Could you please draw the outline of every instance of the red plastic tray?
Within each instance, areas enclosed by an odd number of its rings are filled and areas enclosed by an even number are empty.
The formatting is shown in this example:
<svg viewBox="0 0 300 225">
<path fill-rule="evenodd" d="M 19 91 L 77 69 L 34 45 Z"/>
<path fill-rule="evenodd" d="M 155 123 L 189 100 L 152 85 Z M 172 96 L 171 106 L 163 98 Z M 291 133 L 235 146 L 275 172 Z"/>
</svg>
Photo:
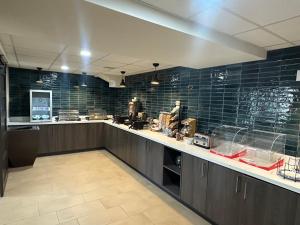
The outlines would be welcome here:
<svg viewBox="0 0 300 225">
<path fill-rule="evenodd" d="M 262 169 L 269 171 L 277 168 L 283 166 L 284 162 L 284 159 L 282 159 L 275 163 L 267 167 L 263 166 L 256 165 L 255 163 L 248 162 L 242 159 L 239 159 L 240 162 L 256 167 Z"/>
<path fill-rule="evenodd" d="M 246 150 L 243 150 L 232 155 L 226 155 L 218 152 L 214 150 L 210 150 L 211 153 L 221 156 L 231 159 L 234 159 L 245 155 L 246 154 Z"/>
</svg>

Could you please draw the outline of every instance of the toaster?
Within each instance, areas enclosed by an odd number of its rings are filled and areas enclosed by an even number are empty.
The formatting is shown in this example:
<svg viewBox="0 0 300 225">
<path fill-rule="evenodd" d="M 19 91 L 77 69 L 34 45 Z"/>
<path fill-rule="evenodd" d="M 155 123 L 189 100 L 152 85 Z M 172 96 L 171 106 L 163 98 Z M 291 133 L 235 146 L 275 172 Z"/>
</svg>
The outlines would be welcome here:
<svg viewBox="0 0 300 225">
<path fill-rule="evenodd" d="M 194 144 L 195 145 L 205 148 L 209 149 L 211 145 L 211 139 L 209 135 L 207 134 L 205 134 L 195 133 L 193 142 Z"/>
</svg>

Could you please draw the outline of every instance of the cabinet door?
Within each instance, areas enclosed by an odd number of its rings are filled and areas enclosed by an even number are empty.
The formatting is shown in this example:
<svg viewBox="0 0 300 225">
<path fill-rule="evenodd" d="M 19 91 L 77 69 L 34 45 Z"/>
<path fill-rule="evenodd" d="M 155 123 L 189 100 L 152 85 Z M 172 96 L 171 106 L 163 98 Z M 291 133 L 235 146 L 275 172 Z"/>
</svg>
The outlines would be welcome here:
<svg viewBox="0 0 300 225">
<path fill-rule="evenodd" d="M 104 146 L 103 143 L 103 124 L 99 123 L 90 123 L 92 124 L 87 124 L 87 144 L 86 149 L 95 149 L 100 148 Z"/>
<path fill-rule="evenodd" d="M 242 187 L 242 175 L 236 172 L 218 165 L 209 162 L 208 177 L 207 195 L 206 204 L 206 216 L 214 222 L 219 225 L 239 225 L 239 220 L 240 206 Z"/>
<path fill-rule="evenodd" d="M 121 129 L 115 128 L 118 129 L 117 140 L 117 152 L 118 152 L 117 156 L 124 161 L 128 163 L 128 156 L 129 140 L 129 136 L 128 132 Z"/>
<path fill-rule="evenodd" d="M 105 124 L 104 125 L 104 131 L 103 131 L 105 147 L 107 150 L 111 151 L 112 147 L 112 133 L 113 129 L 111 125 Z"/>
<path fill-rule="evenodd" d="M 181 199 L 190 206 L 198 211 L 203 214 L 205 213 L 206 202 L 207 180 L 208 166 L 208 162 L 206 161 L 185 153 L 182 153 L 181 184 Z"/>
<path fill-rule="evenodd" d="M 75 144 L 74 141 L 74 137 L 75 133 L 74 128 L 72 124 L 64 124 L 60 125 L 53 125 L 53 138 L 54 136 L 55 145 L 52 151 L 50 152 L 59 152 L 66 151 L 74 149 Z"/>
<path fill-rule="evenodd" d="M 73 142 L 74 144 L 72 150 L 79 150 L 86 149 L 88 145 L 88 135 L 87 137 L 88 131 L 88 124 L 76 124 L 72 125 L 73 129 L 72 136 Z"/>
<path fill-rule="evenodd" d="M 294 223 L 294 225 L 299 225 L 300 223 L 300 196 L 298 193 L 297 199 L 297 203 L 296 214 L 295 218 L 296 216 Z"/>
<path fill-rule="evenodd" d="M 98 147 L 97 144 L 97 127 L 98 129 L 97 125 L 99 125 L 95 123 L 93 124 L 87 124 L 87 147 L 85 148 L 90 149 L 94 149 Z"/>
<path fill-rule="evenodd" d="M 40 125 L 39 128 L 39 145 L 38 154 L 44 154 L 46 153 L 53 152 L 55 147 L 55 141 L 53 135 L 53 125 Z"/>
<path fill-rule="evenodd" d="M 118 138 L 118 128 L 111 126 L 111 135 L 110 140 L 111 138 L 110 143 L 111 141 L 110 145 L 111 143 L 111 149 L 110 151 L 117 156 L 119 155 L 118 146 L 119 145 Z"/>
<path fill-rule="evenodd" d="M 146 176 L 150 179 L 155 183 L 159 185 L 162 185 L 163 167 L 163 160 L 164 146 L 158 143 L 151 141 L 147 141 L 147 145 L 146 162 Z"/>
<path fill-rule="evenodd" d="M 134 134 L 129 134 L 129 145 L 127 153 L 127 160 L 128 164 L 142 173 L 145 174 L 146 166 L 146 139 Z"/>
<path fill-rule="evenodd" d="M 242 196 L 243 202 L 241 205 L 242 209 L 242 212 L 240 220 L 240 225 L 264 225 L 268 224 L 273 225 L 294 225 L 296 215 L 297 201 L 297 194 L 282 188 L 273 185 L 257 179 L 246 176 L 244 176 L 243 188 L 243 192 Z"/>
</svg>

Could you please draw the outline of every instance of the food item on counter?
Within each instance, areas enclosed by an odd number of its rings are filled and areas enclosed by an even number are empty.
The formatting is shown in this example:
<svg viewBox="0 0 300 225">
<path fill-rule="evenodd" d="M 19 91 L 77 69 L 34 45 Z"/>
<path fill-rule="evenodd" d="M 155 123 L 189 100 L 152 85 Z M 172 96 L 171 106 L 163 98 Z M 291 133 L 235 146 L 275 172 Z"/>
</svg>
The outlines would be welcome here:
<svg viewBox="0 0 300 225">
<path fill-rule="evenodd" d="M 177 121 L 173 122 L 168 126 L 168 129 L 172 129 L 171 130 L 175 129 L 178 125 L 179 122 Z"/>
</svg>

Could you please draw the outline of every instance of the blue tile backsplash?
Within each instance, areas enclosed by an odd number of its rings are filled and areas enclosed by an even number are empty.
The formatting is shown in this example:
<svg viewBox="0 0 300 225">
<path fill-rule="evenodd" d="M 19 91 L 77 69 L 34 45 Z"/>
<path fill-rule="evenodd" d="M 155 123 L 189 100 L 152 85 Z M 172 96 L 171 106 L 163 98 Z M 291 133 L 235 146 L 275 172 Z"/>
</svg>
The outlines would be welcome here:
<svg viewBox="0 0 300 225">
<path fill-rule="evenodd" d="M 61 108 L 79 109 L 82 115 L 90 109 L 104 109 L 109 113 L 122 115 L 127 113 L 127 106 L 130 99 L 137 97 L 142 103 L 144 111 L 151 117 L 158 117 L 160 111 L 169 111 L 178 99 L 182 104 L 182 118 L 191 117 L 197 118 L 197 131 L 202 132 L 209 131 L 222 124 L 249 127 L 262 130 L 279 132 L 287 134 L 286 153 L 292 155 L 300 151 L 298 144 L 300 121 L 300 82 L 296 82 L 296 74 L 300 67 L 300 47 L 295 47 L 268 52 L 267 60 L 201 69 L 194 69 L 179 67 L 159 71 L 160 86 L 154 87 L 149 84 L 154 72 L 152 72 L 126 77 L 127 88 L 123 89 L 108 88 L 108 83 L 98 78 L 87 76 L 88 88 L 73 88 L 82 81 L 84 76 L 48 72 L 44 72 L 44 83 L 41 87 L 35 83 L 38 77 L 37 72 L 32 70 L 10 68 L 10 116 L 29 116 L 29 89 L 53 89 L 53 99 L 54 115 Z"/>
<path fill-rule="evenodd" d="M 103 110 L 110 114 L 112 114 L 114 110 L 113 103 L 113 94 L 110 87 L 109 89 L 108 83 L 99 78 L 85 75 L 81 75 L 61 73 L 46 71 L 42 71 L 42 76 L 43 84 L 38 84 L 34 81 L 38 80 L 39 75 L 36 70 L 14 68 L 10 68 L 9 71 L 10 105 L 10 116 L 29 116 L 29 89 L 39 89 L 52 90 L 53 100 L 53 115 L 57 115 L 59 109 L 78 109 L 82 115 L 88 114 L 88 110 Z M 84 81 L 87 85 L 87 87 L 82 87 L 80 86 Z"/>
<path fill-rule="evenodd" d="M 142 102 L 145 112 L 152 117 L 158 117 L 159 111 L 169 111 L 176 100 L 180 100 L 182 104 L 182 118 L 190 117 L 197 118 L 197 128 L 199 132 L 211 131 L 217 126 L 222 124 L 240 126 L 247 126 L 256 129 L 279 132 L 287 134 L 286 149 L 287 154 L 292 155 L 300 151 L 300 146 L 298 146 L 300 120 L 300 82 L 296 82 L 296 75 L 298 68 L 300 71 L 300 46 L 268 52 L 267 60 L 230 65 L 201 69 L 191 69 L 179 67 L 159 71 L 160 85 L 156 87 L 150 86 L 150 81 L 153 75 L 153 72 L 127 77 L 127 89 L 116 89 L 115 108 L 115 113 L 120 114 L 126 114 L 127 104 L 130 99 L 136 96 Z"/>
</svg>

